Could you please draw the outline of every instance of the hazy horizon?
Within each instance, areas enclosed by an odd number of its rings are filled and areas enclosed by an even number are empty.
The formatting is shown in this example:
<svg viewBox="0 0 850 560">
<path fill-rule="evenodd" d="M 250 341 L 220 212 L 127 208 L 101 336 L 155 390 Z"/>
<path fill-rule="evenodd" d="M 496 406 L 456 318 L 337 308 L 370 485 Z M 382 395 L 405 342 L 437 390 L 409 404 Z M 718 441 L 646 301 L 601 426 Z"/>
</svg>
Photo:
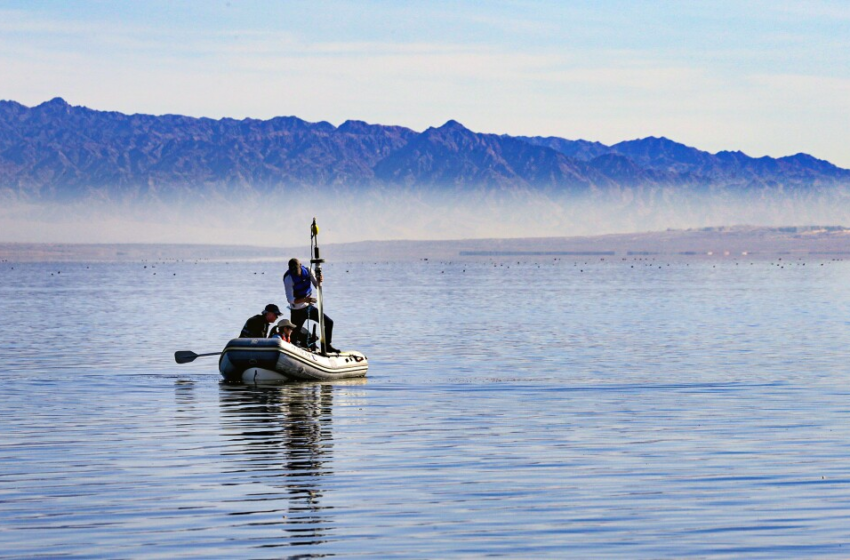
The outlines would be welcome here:
<svg viewBox="0 0 850 560">
<path fill-rule="evenodd" d="M 296 199 L 284 196 L 255 196 L 236 201 L 130 202 L 83 201 L 72 203 L 32 204 L 7 200 L 0 210 L 0 242 L 83 243 L 192 243 L 270 247 L 300 245 L 312 218 L 317 217 L 325 243 L 403 240 L 436 240 L 586 236 L 743 225 L 768 227 L 847 224 L 846 201 L 850 196 L 847 188 L 838 189 L 830 196 L 807 201 L 791 201 L 779 195 L 758 198 L 702 196 L 660 192 L 648 200 L 606 197 L 592 199 L 558 198 L 532 192 L 506 197 L 477 193 L 460 196 L 404 193 L 373 193 L 367 196 L 315 196 Z"/>
</svg>

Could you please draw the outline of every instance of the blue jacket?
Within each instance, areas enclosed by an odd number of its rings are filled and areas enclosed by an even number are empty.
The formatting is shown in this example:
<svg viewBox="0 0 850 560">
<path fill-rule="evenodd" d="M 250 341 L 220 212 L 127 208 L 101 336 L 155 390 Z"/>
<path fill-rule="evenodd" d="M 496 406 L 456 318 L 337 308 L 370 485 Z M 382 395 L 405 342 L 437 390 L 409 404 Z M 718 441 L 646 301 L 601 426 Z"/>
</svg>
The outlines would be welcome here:
<svg viewBox="0 0 850 560">
<path fill-rule="evenodd" d="M 294 297 L 297 299 L 312 295 L 312 285 L 310 271 L 306 266 L 301 265 L 301 276 L 292 276 L 288 270 L 284 275 L 284 279 L 288 276 L 292 277 Z"/>
</svg>

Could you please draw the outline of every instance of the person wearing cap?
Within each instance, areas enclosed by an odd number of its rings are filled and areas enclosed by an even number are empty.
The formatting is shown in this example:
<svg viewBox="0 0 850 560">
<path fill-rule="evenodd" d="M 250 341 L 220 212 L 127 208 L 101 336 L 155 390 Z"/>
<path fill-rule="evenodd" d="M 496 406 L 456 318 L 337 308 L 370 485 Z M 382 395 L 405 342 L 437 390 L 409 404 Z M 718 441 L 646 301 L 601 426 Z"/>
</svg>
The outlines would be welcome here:
<svg viewBox="0 0 850 560">
<path fill-rule="evenodd" d="M 291 336 L 296 326 L 290 321 L 286 319 L 281 319 L 278 323 L 272 330 L 272 334 L 271 338 L 276 338 L 292 344 Z"/>
<path fill-rule="evenodd" d="M 295 326 L 296 339 L 300 345 L 306 346 L 306 341 L 302 340 L 301 330 L 305 322 L 309 319 L 319 322 L 319 310 L 312 304 L 317 301 L 313 294 L 313 286 L 318 287 L 323 279 L 321 275 L 317 278 L 311 269 L 301 264 L 297 258 L 291 258 L 288 263 L 288 271 L 282 276 L 287 299 L 291 310 L 291 320 Z M 326 352 L 338 353 L 339 351 L 331 345 L 334 324 L 331 318 L 324 314 L 325 337 L 325 348 Z"/>
<path fill-rule="evenodd" d="M 268 335 L 268 327 L 278 319 L 282 314 L 277 305 L 273 304 L 268 304 L 261 313 L 250 318 L 246 322 L 238 338 L 266 338 Z"/>
</svg>

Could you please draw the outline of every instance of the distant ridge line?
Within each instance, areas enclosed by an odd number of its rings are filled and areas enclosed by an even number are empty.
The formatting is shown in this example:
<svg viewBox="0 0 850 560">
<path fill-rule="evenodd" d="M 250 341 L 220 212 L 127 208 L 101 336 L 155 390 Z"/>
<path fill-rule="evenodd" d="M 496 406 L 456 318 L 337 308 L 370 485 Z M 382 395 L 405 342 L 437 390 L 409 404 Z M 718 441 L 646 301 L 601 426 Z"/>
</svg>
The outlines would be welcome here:
<svg viewBox="0 0 850 560">
<path fill-rule="evenodd" d="M 199 199 L 236 201 L 260 195 L 289 195 L 305 192 L 352 196 L 402 189 L 435 195 L 479 194 L 518 195 L 541 193 L 559 200 L 573 197 L 642 199 L 651 205 L 661 190 L 703 195 L 731 194 L 753 196 L 769 193 L 798 200 L 825 195 L 850 187 L 850 170 L 803 153 L 781 157 L 751 157 L 739 151 L 708 152 L 662 137 L 648 137 L 609 145 L 583 140 L 502 135 L 474 132 L 453 119 L 420 132 L 402 126 L 388 126 L 350 120 L 337 127 L 327 122 L 309 122 L 293 116 L 267 119 L 213 119 L 171 115 L 124 114 L 71 105 L 59 97 L 33 107 L 0 100 L 0 195 L 9 194 L 29 202 L 95 200 L 176 202 Z"/>
</svg>

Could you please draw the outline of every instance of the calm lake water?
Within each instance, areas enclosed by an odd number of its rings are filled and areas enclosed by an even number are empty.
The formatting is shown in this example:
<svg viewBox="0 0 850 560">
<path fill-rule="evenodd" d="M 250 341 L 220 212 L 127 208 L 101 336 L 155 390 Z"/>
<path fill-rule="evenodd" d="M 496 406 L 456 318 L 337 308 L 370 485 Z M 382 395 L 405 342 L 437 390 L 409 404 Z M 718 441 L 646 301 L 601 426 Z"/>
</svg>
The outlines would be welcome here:
<svg viewBox="0 0 850 560">
<path fill-rule="evenodd" d="M 0 557 L 176 558 L 185 557 L 307 558 L 323 556 L 401 558 L 481 557 L 680 558 L 850 557 L 850 263 L 813 256 L 791 260 L 554 258 L 378 263 L 331 263 L 326 266 L 326 308 L 336 322 L 335 345 L 363 351 L 371 358 L 368 379 L 349 382 L 261 387 L 221 385 L 215 357 L 176 366 L 173 351 L 215 352 L 268 302 L 284 303 L 280 263 L 0 264 L 0 371 Z"/>
</svg>

